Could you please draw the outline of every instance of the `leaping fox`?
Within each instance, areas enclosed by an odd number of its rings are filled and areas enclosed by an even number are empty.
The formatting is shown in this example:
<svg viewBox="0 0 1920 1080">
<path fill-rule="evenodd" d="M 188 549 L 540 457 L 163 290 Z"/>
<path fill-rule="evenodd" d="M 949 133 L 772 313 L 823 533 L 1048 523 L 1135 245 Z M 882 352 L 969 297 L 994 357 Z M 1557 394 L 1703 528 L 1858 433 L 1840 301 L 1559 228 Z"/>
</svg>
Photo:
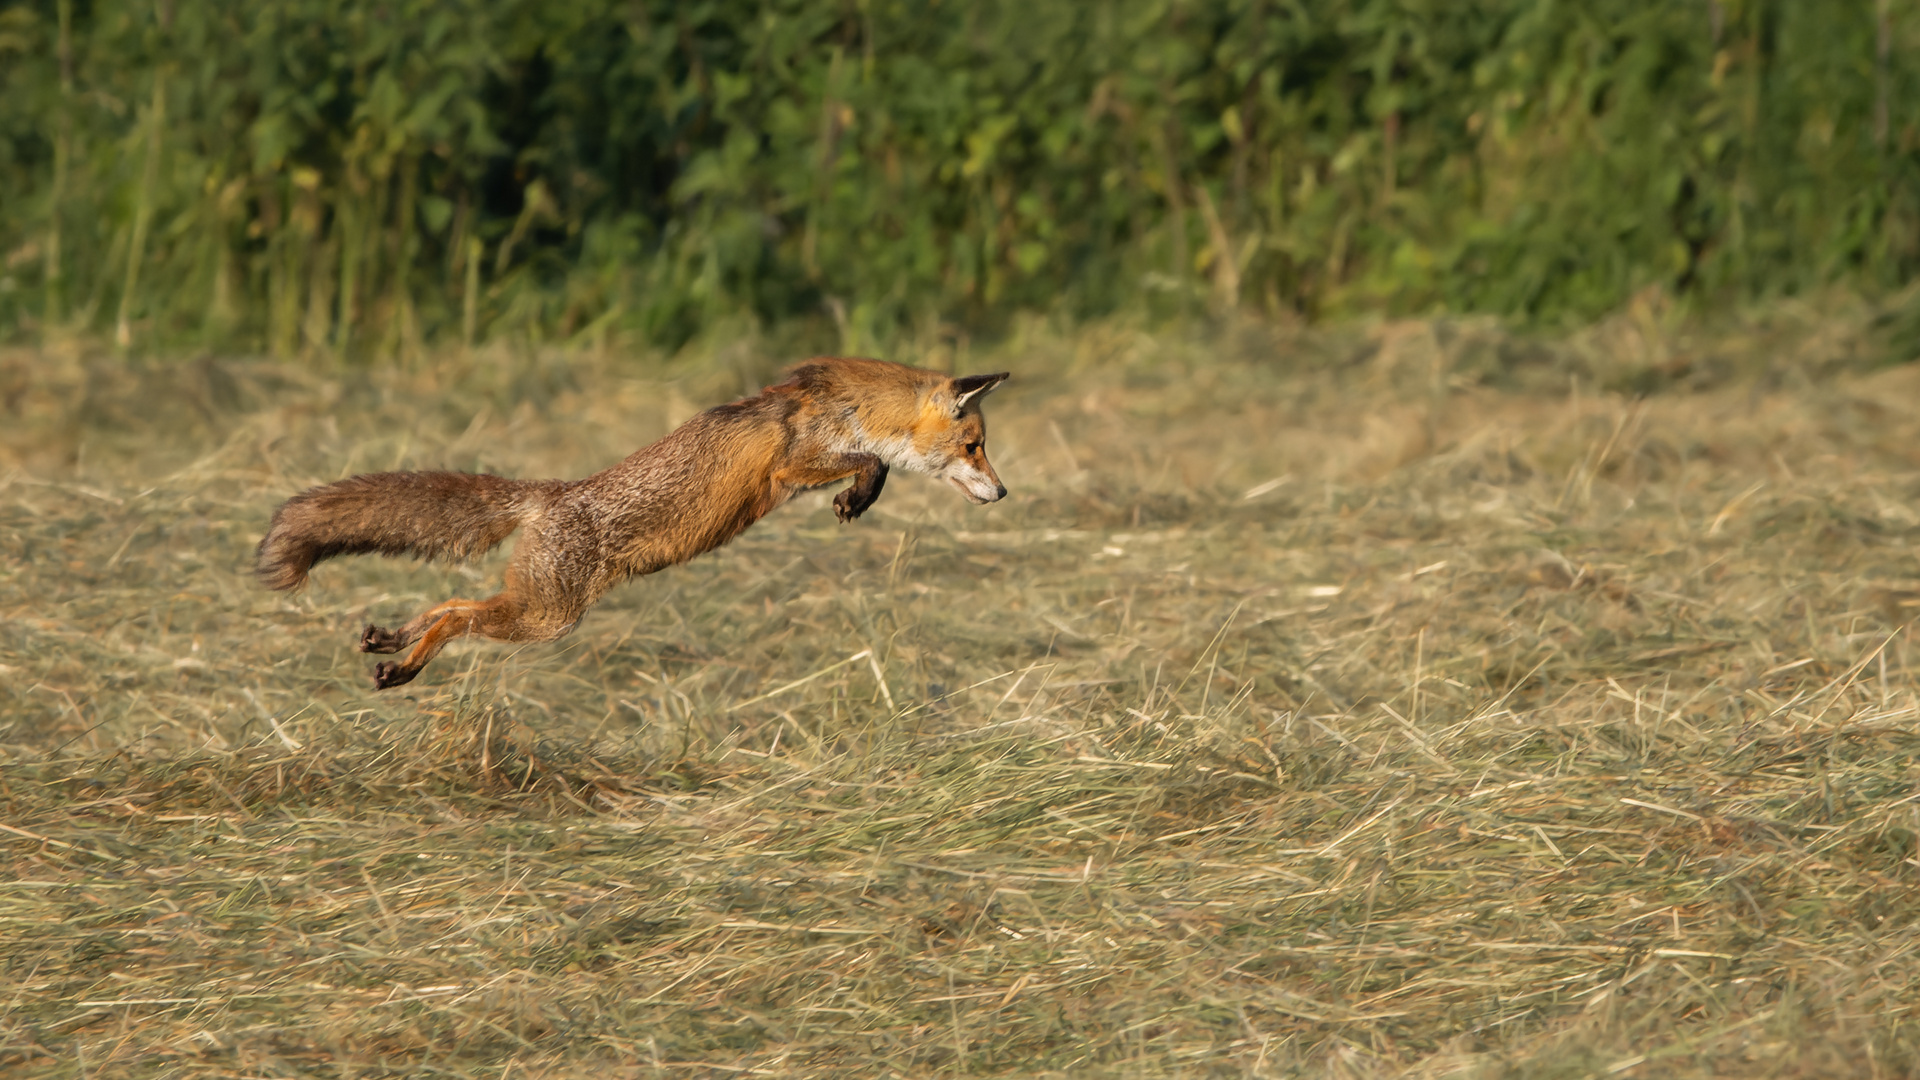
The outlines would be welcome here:
<svg viewBox="0 0 1920 1080">
<path fill-rule="evenodd" d="M 287 591 L 303 586 L 314 563 L 339 555 L 372 553 L 466 560 L 493 549 L 517 528 L 522 530 L 500 593 L 486 600 L 449 599 L 395 630 L 367 626 L 358 643 L 363 652 L 390 654 L 412 647 L 405 660 L 380 662 L 372 672 L 376 690 L 408 683 L 453 639 L 470 634 L 511 642 L 549 642 L 570 633 L 591 605 L 617 583 L 684 562 L 728 542 L 795 493 L 854 478 L 832 501 L 839 520 L 851 522 L 876 502 L 891 467 L 945 479 L 976 505 L 997 501 L 1007 494 L 987 458 L 980 399 L 1009 376 L 1006 372 L 955 378 L 876 359 L 822 358 L 802 363 L 785 381 L 747 398 L 708 410 L 603 472 L 576 481 L 533 481 L 445 471 L 364 474 L 310 489 L 278 507 L 257 552 L 257 573 L 268 587 Z"/>
</svg>

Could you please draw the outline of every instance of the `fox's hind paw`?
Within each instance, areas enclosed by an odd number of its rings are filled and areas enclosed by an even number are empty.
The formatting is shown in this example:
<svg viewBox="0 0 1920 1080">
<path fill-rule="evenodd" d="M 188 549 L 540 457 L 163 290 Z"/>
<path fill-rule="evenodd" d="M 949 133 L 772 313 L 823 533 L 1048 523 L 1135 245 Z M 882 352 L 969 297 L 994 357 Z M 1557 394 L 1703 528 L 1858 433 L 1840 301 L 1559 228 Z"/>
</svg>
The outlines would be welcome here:
<svg viewBox="0 0 1920 1080">
<path fill-rule="evenodd" d="M 394 661 L 386 661 L 376 665 L 373 670 L 373 679 L 375 690 L 384 689 L 405 684 L 411 681 L 418 673 L 417 669 L 409 669 Z"/>
<path fill-rule="evenodd" d="M 406 642 L 399 633 L 369 624 L 362 633 L 359 643 L 360 651 L 367 653 L 387 654 L 397 652 L 406 646 Z"/>
</svg>

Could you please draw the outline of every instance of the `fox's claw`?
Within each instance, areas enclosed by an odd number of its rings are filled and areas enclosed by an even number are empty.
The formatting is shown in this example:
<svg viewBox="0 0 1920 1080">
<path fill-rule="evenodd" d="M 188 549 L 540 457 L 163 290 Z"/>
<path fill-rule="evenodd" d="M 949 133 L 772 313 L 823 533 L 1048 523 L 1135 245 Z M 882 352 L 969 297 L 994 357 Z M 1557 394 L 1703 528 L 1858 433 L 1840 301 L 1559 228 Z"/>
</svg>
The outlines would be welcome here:
<svg viewBox="0 0 1920 1080">
<path fill-rule="evenodd" d="M 373 670 L 373 680 L 375 689 L 384 689 L 409 683 L 419 672 L 405 668 L 399 662 L 387 661 L 376 665 Z"/>
<path fill-rule="evenodd" d="M 397 652 L 404 648 L 406 643 L 397 632 L 371 625 L 367 625 L 358 643 L 361 652 L 385 654 Z"/>
</svg>

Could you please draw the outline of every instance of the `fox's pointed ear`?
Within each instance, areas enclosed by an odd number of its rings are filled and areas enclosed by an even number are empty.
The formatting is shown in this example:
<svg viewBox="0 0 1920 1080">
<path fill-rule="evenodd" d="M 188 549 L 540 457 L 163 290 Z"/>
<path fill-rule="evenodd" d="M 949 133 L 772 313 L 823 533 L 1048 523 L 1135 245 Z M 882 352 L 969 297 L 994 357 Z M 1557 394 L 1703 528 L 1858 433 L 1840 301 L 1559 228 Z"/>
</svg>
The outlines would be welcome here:
<svg viewBox="0 0 1920 1080">
<path fill-rule="evenodd" d="M 1008 371 L 990 374 L 964 376 L 952 379 L 950 388 L 954 396 L 954 409 L 956 417 L 970 401 L 986 394 L 1010 377 Z"/>
</svg>

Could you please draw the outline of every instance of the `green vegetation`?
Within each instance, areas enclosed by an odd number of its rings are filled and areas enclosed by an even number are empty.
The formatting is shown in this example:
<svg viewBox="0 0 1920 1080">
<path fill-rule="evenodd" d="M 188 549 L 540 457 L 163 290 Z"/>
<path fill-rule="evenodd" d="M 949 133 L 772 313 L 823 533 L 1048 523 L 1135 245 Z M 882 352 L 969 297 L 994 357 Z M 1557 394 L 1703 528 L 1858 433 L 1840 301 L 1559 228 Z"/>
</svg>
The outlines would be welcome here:
<svg viewBox="0 0 1920 1080">
<path fill-rule="evenodd" d="M 715 323 L 814 321 L 849 350 L 994 326 L 1026 308 L 1088 315 L 1145 304 L 1172 312 L 1247 308 L 1315 316 L 1365 309 L 1588 317 L 1649 286 L 1714 302 L 1781 295 L 1840 280 L 1869 292 L 1906 280 L 1920 254 L 1920 7 L 1912 0 L 1629 2 L 1349 0 L 1309 4 L 1266 0 L 678 2 L 487 0 L 296 0 L 256 6 L 198 0 L 31 0 L 0 13 L 0 334 L 109 331 L 125 345 L 202 345 L 291 355 L 395 356 L 430 341 L 628 339 L 675 346 Z"/>
<path fill-rule="evenodd" d="M 1278 335 L 1246 323 L 1206 339 L 1098 322 L 1064 337 L 1028 327 L 976 361 L 1020 373 L 989 405 L 994 459 L 1013 494 L 988 508 L 905 474 L 857 524 L 834 523 L 823 492 L 788 505 L 721 552 L 618 589 L 560 644 L 460 644 L 414 685 L 376 695 L 354 642 L 362 625 L 493 587 L 503 559 L 460 568 L 364 557 L 325 564 L 306 593 L 270 594 L 245 573 L 271 506 L 304 485 L 371 468 L 449 465 L 580 476 L 739 387 L 740 368 L 787 359 L 768 351 L 636 365 L 626 349 L 450 350 L 436 363 L 358 371 L 261 360 L 173 364 L 26 348 L 0 351 L 0 653 L 0 1064 L 8 1078 L 716 1077 L 1791 1078 L 1920 1074 L 1920 579 L 1920 364 L 1856 371 L 1871 334 L 1865 309 L 1785 302 L 1763 324 L 1678 334 L 1642 305 L 1572 337 L 1517 342 L 1486 320 L 1415 320 Z"/>
</svg>

